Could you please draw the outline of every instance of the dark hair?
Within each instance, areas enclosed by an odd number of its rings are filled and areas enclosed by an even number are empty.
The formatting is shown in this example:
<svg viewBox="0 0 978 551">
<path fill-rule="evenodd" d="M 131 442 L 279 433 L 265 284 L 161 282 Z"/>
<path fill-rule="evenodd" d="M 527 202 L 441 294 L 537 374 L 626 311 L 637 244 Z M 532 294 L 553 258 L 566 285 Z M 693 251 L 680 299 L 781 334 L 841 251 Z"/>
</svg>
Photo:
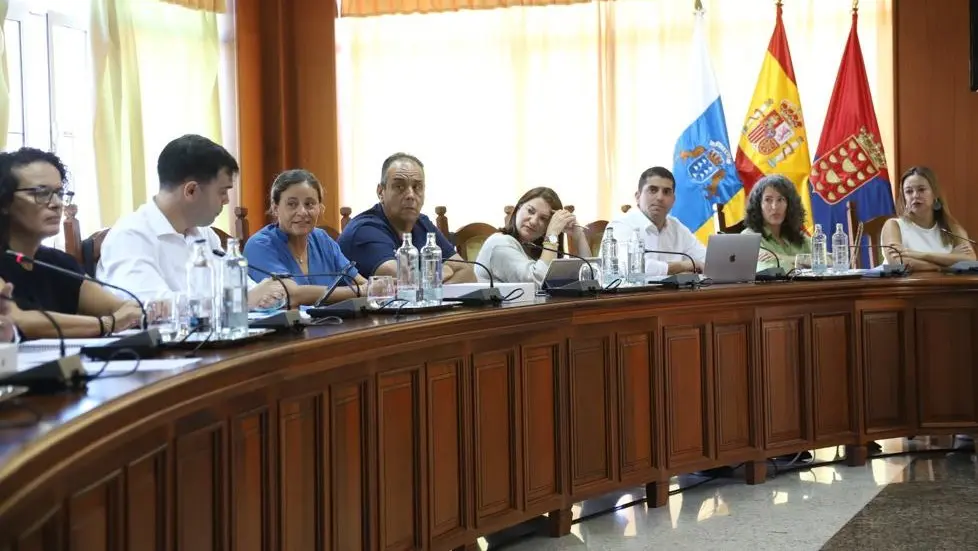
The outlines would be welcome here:
<svg viewBox="0 0 978 551">
<path fill-rule="evenodd" d="M 60 158 L 54 153 L 28 147 L 23 147 L 13 152 L 0 152 L 0 242 L 5 248 L 9 246 L 10 228 L 10 208 L 13 202 L 14 194 L 20 184 L 15 170 L 37 162 L 42 162 L 50 164 L 58 170 L 62 185 L 67 184 L 67 170 Z"/>
<path fill-rule="evenodd" d="M 562 203 L 559 197 L 555 191 L 548 187 L 536 187 L 523 194 L 514 206 L 512 213 L 506 223 L 505 227 L 500 229 L 503 234 L 508 235 L 514 238 L 519 242 L 521 241 L 516 225 L 517 214 L 525 203 L 537 198 L 541 198 L 555 211 L 563 209 Z M 527 251 L 528 255 L 535 260 L 541 256 L 543 250 L 536 248 L 529 248 Z M 542 247 L 545 235 L 534 241 L 535 244 Z"/>
<path fill-rule="evenodd" d="M 787 208 L 784 221 L 780 229 L 780 235 L 789 242 L 796 245 L 802 244 L 805 238 L 804 229 L 805 210 L 802 204 L 801 199 L 793 183 L 785 176 L 778 174 L 774 174 L 763 177 L 755 183 L 748 197 L 745 216 L 745 226 L 755 232 L 763 234 L 764 226 L 762 199 L 764 191 L 770 187 L 787 199 Z"/>
<path fill-rule="evenodd" d="M 670 180 L 672 183 L 674 190 L 675 186 L 675 178 L 672 172 L 666 168 L 661 166 L 654 166 L 647 169 L 640 175 L 638 183 L 638 191 L 641 192 L 647 180 L 652 177 L 658 177 Z"/>
<path fill-rule="evenodd" d="M 913 166 L 902 174 L 900 181 L 900 191 L 896 197 L 896 211 L 901 217 L 905 217 L 906 205 L 906 200 L 902 189 L 905 182 L 909 177 L 917 175 L 923 177 L 928 183 L 935 198 L 935 207 L 934 214 L 935 222 L 940 229 L 945 230 L 941 232 L 941 240 L 944 245 L 954 246 L 954 237 L 944 232 L 961 235 L 960 230 L 961 226 L 951 214 L 946 200 L 938 183 L 936 175 L 930 168 L 923 166 Z"/>
<path fill-rule="evenodd" d="M 418 165 L 422 172 L 422 176 L 424 173 L 424 165 L 418 158 L 410 154 L 402 152 L 398 152 L 391 155 L 385 159 L 382 165 L 380 184 L 382 185 L 386 185 L 387 171 L 394 162 L 401 160 L 408 160 L 413 162 Z"/>
<path fill-rule="evenodd" d="M 270 194 L 271 205 L 278 205 L 280 201 L 282 193 L 294 185 L 307 183 L 316 190 L 319 202 L 322 203 L 324 194 L 322 186 L 313 173 L 303 169 L 290 169 L 279 174 L 272 183 Z"/>
<path fill-rule="evenodd" d="M 161 189 L 172 190 L 189 181 L 194 181 L 204 185 L 216 178 L 222 170 L 227 170 L 233 176 L 239 172 L 239 165 L 233 156 L 222 146 L 200 135 L 187 134 L 171 141 L 163 149 L 158 157 L 157 170 Z"/>
</svg>

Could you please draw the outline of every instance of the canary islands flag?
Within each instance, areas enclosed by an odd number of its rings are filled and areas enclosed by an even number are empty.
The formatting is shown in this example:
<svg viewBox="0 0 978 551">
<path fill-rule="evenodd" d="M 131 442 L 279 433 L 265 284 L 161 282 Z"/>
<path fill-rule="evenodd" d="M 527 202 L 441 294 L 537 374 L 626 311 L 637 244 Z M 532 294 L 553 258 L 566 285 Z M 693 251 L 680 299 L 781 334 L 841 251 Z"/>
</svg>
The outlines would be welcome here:
<svg viewBox="0 0 978 551">
<path fill-rule="evenodd" d="M 892 215 L 895 211 L 887 165 L 857 32 L 857 13 L 854 9 L 851 29 L 840 66 L 810 176 L 813 191 L 812 206 L 814 219 L 830 236 L 839 222 L 854 235 L 856 228 L 847 228 L 847 205 L 854 200 L 858 221 L 865 221 L 879 216 Z M 873 267 L 880 259 L 869 259 L 869 247 L 863 247 L 861 254 L 864 267 Z M 867 245 L 870 236 L 864 236 L 863 245 Z"/>
<path fill-rule="evenodd" d="M 765 55 L 738 146 L 736 157 L 736 167 L 744 187 L 724 208 L 725 221 L 730 225 L 743 220 L 746 195 L 759 179 L 768 174 L 781 174 L 793 182 L 799 193 L 806 213 L 805 226 L 810 233 L 812 226 L 811 201 L 808 180 L 811 162 L 800 99 L 782 18 L 782 7 L 779 1 L 776 7 L 776 24 Z"/>
<path fill-rule="evenodd" d="M 695 13 L 692 44 L 693 48 L 691 63 L 692 75 L 691 86 L 687 95 L 687 117 L 691 122 L 678 139 L 675 147 L 673 172 L 676 179 L 675 203 L 671 213 L 693 232 L 705 244 L 714 227 L 712 218 L 715 205 L 725 205 L 742 187 L 735 166 L 729 143 L 727 128 L 718 86 L 710 60 L 704 27 L 704 11 L 698 8 Z"/>
</svg>

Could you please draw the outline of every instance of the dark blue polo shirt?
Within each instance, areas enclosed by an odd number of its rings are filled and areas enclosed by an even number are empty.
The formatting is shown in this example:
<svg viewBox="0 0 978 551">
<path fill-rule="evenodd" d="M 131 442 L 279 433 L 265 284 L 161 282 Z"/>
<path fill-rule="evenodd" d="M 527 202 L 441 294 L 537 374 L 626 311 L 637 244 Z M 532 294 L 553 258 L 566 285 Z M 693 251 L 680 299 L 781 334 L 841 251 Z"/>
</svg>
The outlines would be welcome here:
<svg viewBox="0 0 978 551">
<path fill-rule="evenodd" d="M 402 235 L 392 226 L 383 211 L 382 207 L 379 203 L 351 219 L 339 237 L 338 242 L 344 256 L 355 262 L 360 274 L 366 277 L 374 275 L 378 267 L 386 261 L 395 259 L 395 250 L 402 245 Z M 419 250 L 426 245 L 427 233 L 434 232 L 437 236 L 436 240 L 445 259 L 455 256 L 456 250 L 450 241 L 440 232 L 426 215 L 421 213 L 411 232 L 412 243 Z"/>
</svg>

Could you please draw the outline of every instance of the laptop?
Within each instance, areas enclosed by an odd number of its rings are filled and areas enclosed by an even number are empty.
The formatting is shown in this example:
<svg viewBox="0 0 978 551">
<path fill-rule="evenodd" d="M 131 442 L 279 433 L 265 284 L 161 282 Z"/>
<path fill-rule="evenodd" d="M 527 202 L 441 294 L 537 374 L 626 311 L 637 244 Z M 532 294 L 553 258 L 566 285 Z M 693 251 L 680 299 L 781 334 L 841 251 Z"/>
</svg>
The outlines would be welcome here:
<svg viewBox="0 0 978 551">
<path fill-rule="evenodd" d="M 579 281 L 581 269 L 584 264 L 583 260 L 576 258 L 563 257 L 554 259 L 550 264 L 544 279 L 544 288 L 553 288 L 558 287 Z M 599 275 L 597 272 L 600 266 L 600 259 L 596 258 L 587 258 L 596 271 L 595 276 Z"/>
<path fill-rule="evenodd" d="M 714 283 L 736 283 L 753 282 L 755 278 L 761 238 L 761 234 L 715 234 L 708 237 L 705 265 L 703 271 L 704 278 L 708 278 Z"/>
</svg>

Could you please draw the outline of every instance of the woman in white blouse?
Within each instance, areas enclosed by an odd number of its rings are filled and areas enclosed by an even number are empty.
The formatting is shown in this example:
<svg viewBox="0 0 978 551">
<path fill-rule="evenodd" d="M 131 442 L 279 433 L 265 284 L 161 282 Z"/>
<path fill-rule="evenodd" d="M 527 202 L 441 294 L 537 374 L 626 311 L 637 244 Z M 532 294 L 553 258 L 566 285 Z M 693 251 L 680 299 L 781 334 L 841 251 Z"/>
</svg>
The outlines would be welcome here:
<svg viewBox="0 0 978 551">
<path fill-rule="evenodd" d="M 550 263 L 558 256 L 559 236 L 566 231 L 575 240 L 580 250 L 588 250 L 587 239 L 574 214 L 564 209 L 555 191 L 546 187 L 537 187 L 527 192 L 519 199 L 505 227 L 487 239 L 480 250 L 476 261 L 489 267 L 496 282 L 534 282 L 538 288 L 542 285 Z M 486 282 L 490 279 L 482 267 L 476 266 L 475 273 L 479 281 Z"/>
<path fill-rule="evenodd" d="M 902 262 L 917 271 L 935 271 L 963 260 L 975 260 L 976 256 L 964 229 L 952 216 L 933 171 L 925 167 L 912 167 L 901 176 L 901 193 L 896 196 L 896 210 L 899 217 L 887 220 L 882 230 L 881 241 L 885 247 L 885 257 L 888 264 Z"/>
</svg>

